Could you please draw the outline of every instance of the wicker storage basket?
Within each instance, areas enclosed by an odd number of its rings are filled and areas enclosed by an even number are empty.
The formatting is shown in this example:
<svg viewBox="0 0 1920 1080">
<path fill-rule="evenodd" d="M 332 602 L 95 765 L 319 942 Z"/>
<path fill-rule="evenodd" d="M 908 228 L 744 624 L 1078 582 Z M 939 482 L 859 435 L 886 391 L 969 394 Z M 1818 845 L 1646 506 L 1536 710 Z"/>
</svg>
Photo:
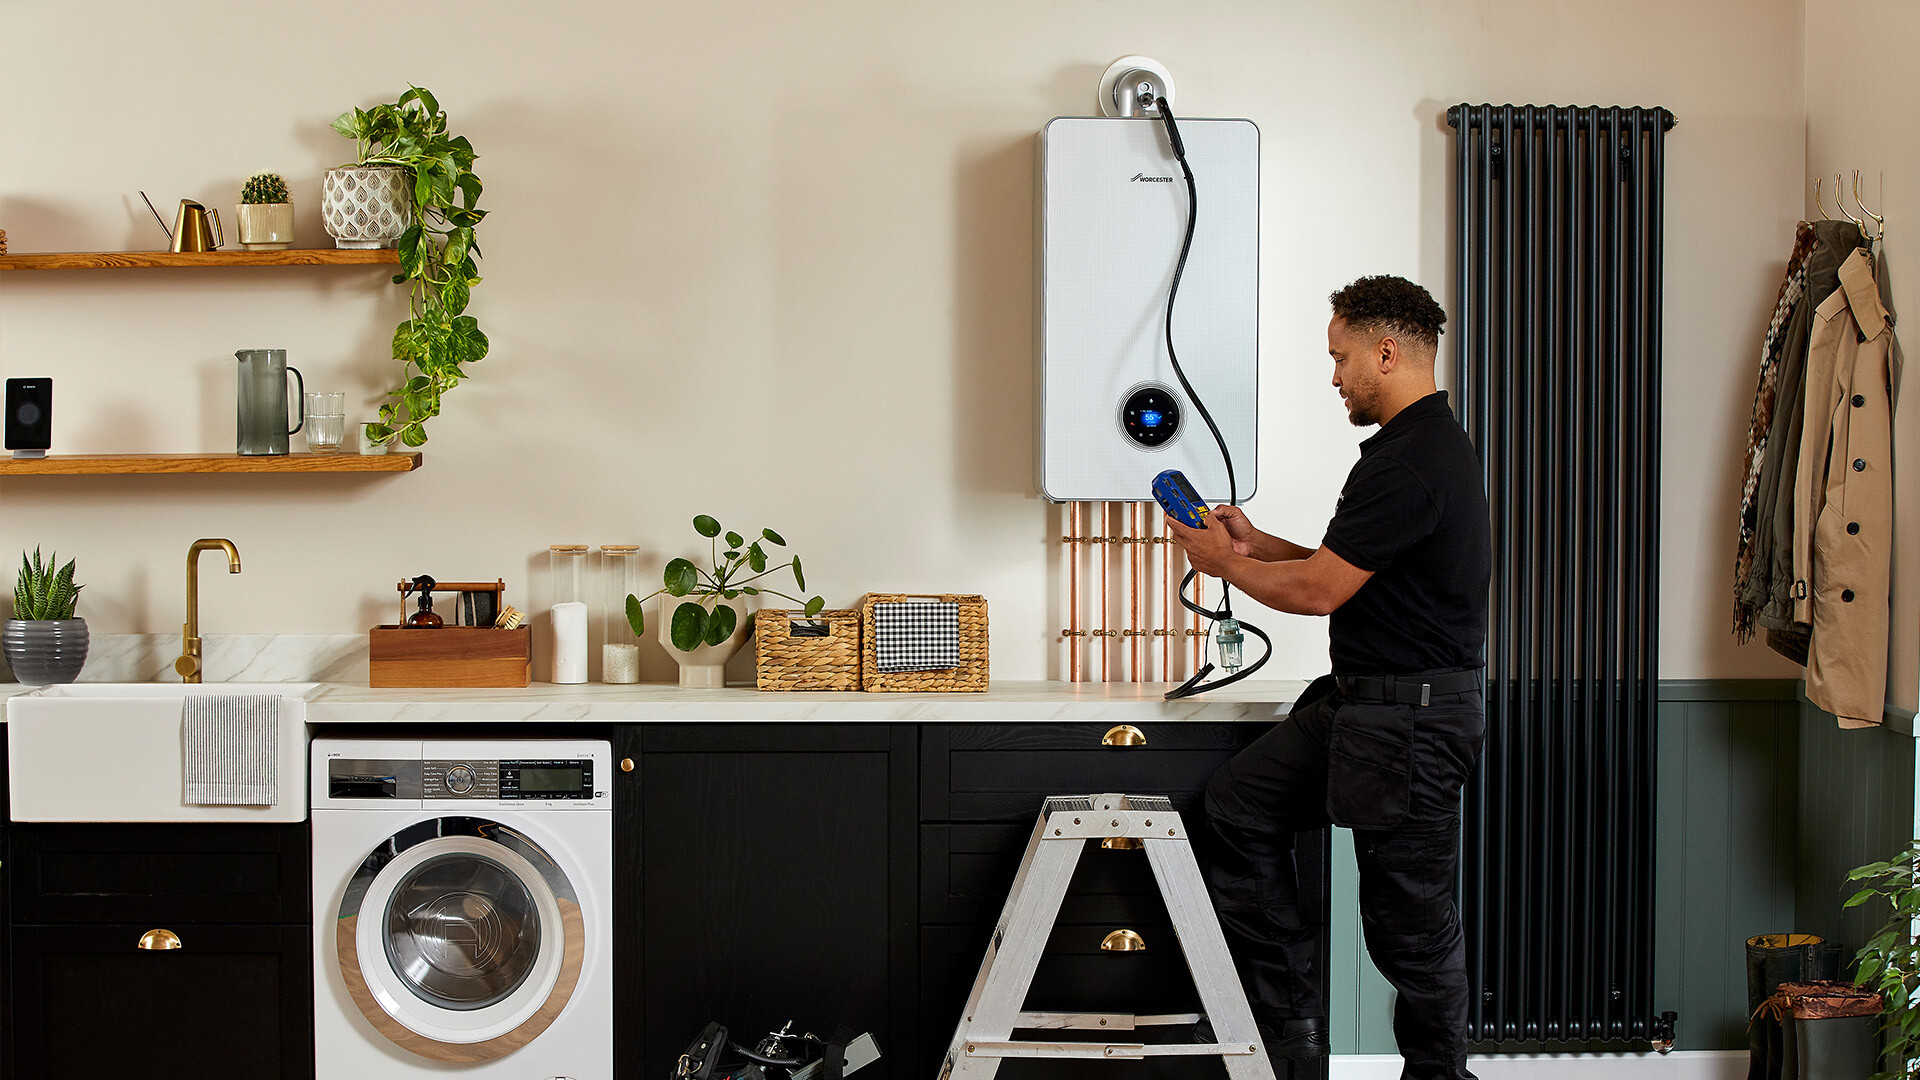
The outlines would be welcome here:
<svg viewBox="0 0 1920 1080">
<path fill-rule="evenodd" d="M 859 610 L 861 621 L 861 682 L 863 690 L 882 692 L 935 692 L 952 691 L 983 692 L 987 690 L 989 678 L 987 601 L 980 595 L 936 594 L 870 594 L 862 599 Z M 874 609 L 876 605 L 906 601 L 930 601 L 954 603 L 958 606 L 959 667 L 941 670 L 881 672 L 877 665 Z"/>
<path fill-rule="evenodd" d="M 756 680 L 760 691 L 852 691 L 861 689 L 861 613 L 854 610 L 824 610 L 809 618 L 799 609 L 760 610 L 755 617 Z M 823 636 L 796 635 L 796 624 L 823 624 L 828 632 Z"/>
</svg>

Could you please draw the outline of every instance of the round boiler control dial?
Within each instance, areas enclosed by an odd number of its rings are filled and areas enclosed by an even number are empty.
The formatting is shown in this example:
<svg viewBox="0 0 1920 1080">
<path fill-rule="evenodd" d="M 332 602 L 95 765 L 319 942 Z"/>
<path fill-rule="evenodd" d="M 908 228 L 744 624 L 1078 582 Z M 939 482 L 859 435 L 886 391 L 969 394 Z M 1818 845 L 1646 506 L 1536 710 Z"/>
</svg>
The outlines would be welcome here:
<svg viewBox="0 0 1920 1080">
<path fill-rule="evenodd" d="M 473 790 L 475 782 L 474 772 L 469 765 L 461 764 L 450 768 L 446 775 L 446 782 L 449 789 L 456 794 L 466 794 Z"/>
<path fill-rule="evenodd" d="M 1131 389 L 1122 402 L 1118 416 L 1122 431 L 1137 446 L 1150 451 L 1163 448 L 1177 436 L 1181 427 L 1182 409 L 1178 398 L 1169 387 L 1156 384 L 1144 384 Z"/>
</svg>

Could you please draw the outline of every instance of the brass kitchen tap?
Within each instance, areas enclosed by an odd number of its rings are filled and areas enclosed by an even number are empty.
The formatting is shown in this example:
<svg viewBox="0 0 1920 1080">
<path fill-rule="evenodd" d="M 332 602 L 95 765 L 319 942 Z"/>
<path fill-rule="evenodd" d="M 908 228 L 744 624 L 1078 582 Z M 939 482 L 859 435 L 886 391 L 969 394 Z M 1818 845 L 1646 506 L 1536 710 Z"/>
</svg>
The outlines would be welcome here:
<svg viewBox="0 0 1920 1080">
<path fill-rule="evenodd" d="M 176 661 L 174 667 L 185 683 L 196 684 L 202 682 L 202 641 L 199 635 L 198 612 L 198 581 L 197 560 L 200 552 L 219 549 L 227 554 L 230 574 L 241 573 L 241 563 L 237 548 L 230 540 L 203 538 L 193 542 L 187 555 L 187 614 L 183 629 L 183 653 Z"/>
</svg>

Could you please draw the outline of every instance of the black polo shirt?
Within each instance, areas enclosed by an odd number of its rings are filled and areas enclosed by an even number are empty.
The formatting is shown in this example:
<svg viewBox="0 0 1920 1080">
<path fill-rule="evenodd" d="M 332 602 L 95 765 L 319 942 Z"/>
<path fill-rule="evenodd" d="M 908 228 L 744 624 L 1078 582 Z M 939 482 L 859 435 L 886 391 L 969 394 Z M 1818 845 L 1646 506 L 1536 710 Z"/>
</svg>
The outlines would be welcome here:
<svg viewBox="0 0 1920 1080">
<path fill-rule="evenodd" d="M 1489 509 L 1479 460 L 1469 438 L 1449 408 L 1446 392 L 1438 391 L 1406 407 L 1360 445 L 1361 457 L 1350 473 L 1322 543 L 1346 561 L 1375 575 L 1330 616 L 1330 651 L 1334 674 L 1412 674 L 1483 665 L 1491 566 Z"/>
</svg>

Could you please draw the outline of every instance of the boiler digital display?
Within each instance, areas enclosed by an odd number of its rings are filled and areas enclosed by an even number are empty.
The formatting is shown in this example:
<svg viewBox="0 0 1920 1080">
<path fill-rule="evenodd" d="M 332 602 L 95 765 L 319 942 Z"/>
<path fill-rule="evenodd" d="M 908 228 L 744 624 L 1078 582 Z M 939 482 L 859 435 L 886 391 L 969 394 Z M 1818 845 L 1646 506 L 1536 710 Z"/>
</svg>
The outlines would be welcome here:
<svg viewBox="0 0 1920 1080">
<path fill-rule="evenodd" d="M 1171 388 L 1155 384 L 1145 384 L 1133 388 L 1122 402 L 1119 417 L 1122 430 L 1136 445 L 1145 450 L 1158 450 L 1172 441 L 1178 434 L 1181 422 L 1181 407 Z"/>
</svg>

